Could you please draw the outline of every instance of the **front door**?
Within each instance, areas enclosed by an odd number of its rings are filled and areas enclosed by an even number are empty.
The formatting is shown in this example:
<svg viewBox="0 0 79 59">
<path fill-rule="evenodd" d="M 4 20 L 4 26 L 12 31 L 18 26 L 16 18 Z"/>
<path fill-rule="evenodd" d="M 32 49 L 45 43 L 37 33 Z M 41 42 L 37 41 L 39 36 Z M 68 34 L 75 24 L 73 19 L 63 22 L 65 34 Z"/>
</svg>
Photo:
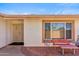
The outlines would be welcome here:
<svg viewBox="0 0 79 59">
<path fill-rule="evenodd" d="M 13 41 L 16 42 L 23 42 L 23 24 L 13 24 Z"/>
</svg>

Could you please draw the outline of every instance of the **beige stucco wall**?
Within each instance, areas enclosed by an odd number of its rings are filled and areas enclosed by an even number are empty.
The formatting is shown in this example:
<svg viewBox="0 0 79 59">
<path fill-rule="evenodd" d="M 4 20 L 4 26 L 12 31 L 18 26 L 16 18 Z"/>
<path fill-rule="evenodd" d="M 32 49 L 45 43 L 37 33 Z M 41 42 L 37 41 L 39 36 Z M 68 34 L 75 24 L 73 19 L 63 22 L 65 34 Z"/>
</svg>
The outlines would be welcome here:
<svg viewBox="0 0 79 59">
<path fill-rule="evenodd" d="M 42 21 L 37 19 L 32 20 L 34 19 L 30 20 L 25 19 L 24 22 L 24 46 L 42 46 Z"/>
<path fill-rule="evenodd" d="M 7 44 L 9 44 L 13 42 L 13 35 L 11 22 L 7 20 L 6 23 L 6 35 L 7 33 L 6 38 Z"/>
<path fill-rule="evenodd" d="M 74 25 L 75 25 L 74 29 L 75 27 L 74 31 L 75 29 L 75 34 L 74 32 L 75 36 L 75 42 L 78 38 L 79 34 L 79 20 L 77 19 L 76 18 Z"/>
<path fill-rule="evenodd" d="M 4 19 L 2 18 L 0 18 L 0 48 L 4 47 L 5 45 L 6 47 L 6 23 Z"/>
<path fill-rule="evenodd" d="M 0 48 L 1 48 L 11 43 L 12 43 L 13 39 L 12 40 L 12 36 L 11 29 L 12 31 L 11 26 L 12 25 L 8 22 L 7 21 L 7 20 L 1 17 L 0 18 Z"/>
</svg>

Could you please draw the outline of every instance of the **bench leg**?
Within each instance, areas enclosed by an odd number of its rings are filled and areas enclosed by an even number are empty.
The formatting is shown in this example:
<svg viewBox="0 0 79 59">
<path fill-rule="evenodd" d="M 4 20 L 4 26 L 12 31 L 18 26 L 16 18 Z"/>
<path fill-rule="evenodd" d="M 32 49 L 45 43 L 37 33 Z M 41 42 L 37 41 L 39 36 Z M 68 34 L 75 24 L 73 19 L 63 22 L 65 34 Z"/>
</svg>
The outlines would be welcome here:
<svg viewBox="0 0 79 59">
<path fill-rule="evenodd" d="M 72 49 L 74 50 L 74 54 L 75 56 L 76 49 Z"/>
<path fill-rule="evenodd" d="M 62 55 L 64 55 L 64 49 L 62 49 Z"/>
</svg>

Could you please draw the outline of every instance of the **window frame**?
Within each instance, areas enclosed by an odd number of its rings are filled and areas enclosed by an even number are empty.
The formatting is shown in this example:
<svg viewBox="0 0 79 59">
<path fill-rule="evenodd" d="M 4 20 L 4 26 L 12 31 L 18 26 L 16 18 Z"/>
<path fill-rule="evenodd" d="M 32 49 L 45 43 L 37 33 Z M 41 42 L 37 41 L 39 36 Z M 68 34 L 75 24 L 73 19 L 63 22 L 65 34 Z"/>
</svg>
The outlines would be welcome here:
<svg viewBox="0 0 79 59">
<path fill-rule="evenodd" d="M 73 34 L 74 36 L 73 32 L 74 34 L 73 25 L 73 21 L 60 21 L 62 20 L 58 21 L 51 21 L 53 20 L 49 21 L 44 20 L 43 22 L 43 26 L 45 23 L 65 23 L 65 28 L 66 28 L 66 23 L 71 23 L 72 24 L 71 27 L 72 25 L 71 34 L 71 39 L 67 39 L 68 40 L 72 40 L 74 38 Z M 46 39 L 45 38 L 45 34 L 44 36 L 45 32 L 46 31 L 43 31 L 43 35 L 42 39 L 44 40 L 48 40 Z M 66 39 L 66 29 L 65 29 L 65 33 L 64 36 L 65 34 L 64 39 Z M 52 26 L 51 25 L 51 27 L 52 27 Z M 44 29 L 44 28 L 43 27 L 43 29 Z"/>
</svg>

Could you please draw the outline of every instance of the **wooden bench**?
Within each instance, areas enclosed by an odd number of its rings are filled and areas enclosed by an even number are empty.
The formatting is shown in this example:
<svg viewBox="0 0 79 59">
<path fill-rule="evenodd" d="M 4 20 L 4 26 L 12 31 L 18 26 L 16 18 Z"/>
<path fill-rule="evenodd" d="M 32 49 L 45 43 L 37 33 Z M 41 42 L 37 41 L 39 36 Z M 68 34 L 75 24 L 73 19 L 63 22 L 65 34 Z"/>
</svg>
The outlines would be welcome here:
<svg viewBox="0 0 79 59">
<path fill-rule="evenodd" d="M 75 55 L 76 54 L 76 50 L 79 49 L 78 47 L 71 45 L 64 45 L 66 46 L 61 46 L 62 51 L 62 55 L 65 55 L 65 49 L 66 51 L 68 48 L 68 52 L 71 52 L 69 50 L 73 50 L 73 55 Z"/>
<path fill-rule="evenodd" d="M 54 44 L 52 45 L 59 45 L 61 47 L 62 51 L 61 52 L 63 56 L 65 54 L 65 50 L 68 49 L 68 50 L 73 50 L 73 52 L 74 56 L 76 52 L 74 52 L 78 49 L 79 49 L 77 46 L 69 44 L 71 43 L 65 39 L 61 40 L 54 40 L 50 41 Z M 67 51 L 69 52 L 71 51 Z"/>
</svg>

